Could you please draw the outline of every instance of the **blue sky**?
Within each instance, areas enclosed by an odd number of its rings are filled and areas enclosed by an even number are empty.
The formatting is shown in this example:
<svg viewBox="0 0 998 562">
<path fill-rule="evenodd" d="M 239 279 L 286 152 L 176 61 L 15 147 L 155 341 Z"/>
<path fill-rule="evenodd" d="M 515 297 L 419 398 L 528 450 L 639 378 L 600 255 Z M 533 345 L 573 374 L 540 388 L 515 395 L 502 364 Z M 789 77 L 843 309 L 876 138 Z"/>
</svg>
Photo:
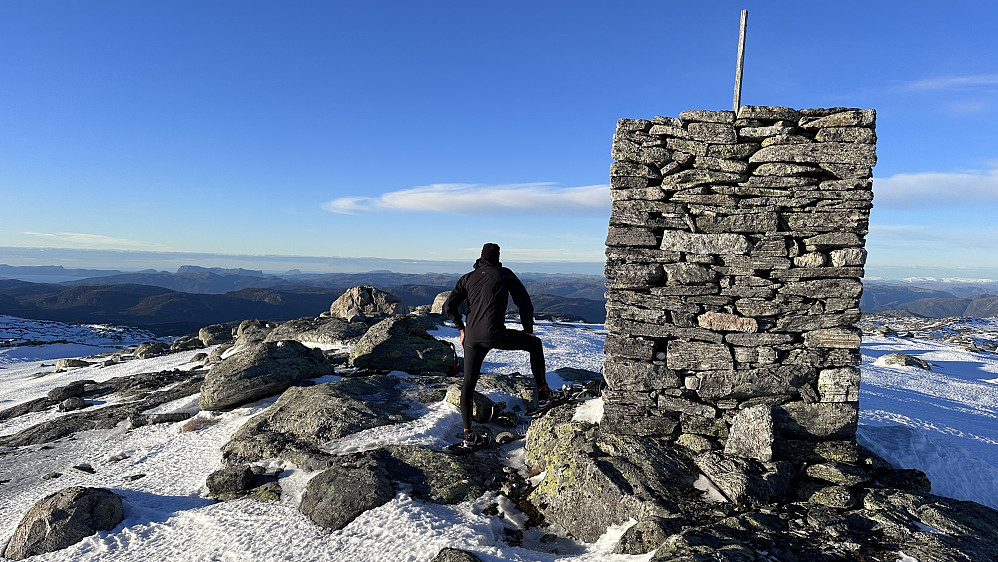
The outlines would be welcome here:
<svg viewBox="0 0 998 562">
<path fill-rule="evenodd" d="M 998 64 L 993 36 L 998 4 L 987 2 L 697 2 L 631 1 L 449 2 L 117 2 L 97 1 L 0 2 L 0 228 L 0 246 L 238 255 L 225 262 L 255 266 L 253 255 L 324 256 L 473 261 L 484 241 L 500 243 L 508 262 L 601 262 L 607 222 L 609 149 L 616 119 L 677 115 L 684 109 L 730 109 L 740 8 L 750 10 L 743 104 L 876 108 L 879 138 L 868 274 L 891 277 L 919 274 L 998 278 L 998 228 L 992 218 L 998 195 Z M 29 264 L 28 258 L 0 250 L 0 263 Z M 90 265 L 113 268 L 113 259 Z M 321 259 L 306 269 L 323 270 Z"/>
</svg>

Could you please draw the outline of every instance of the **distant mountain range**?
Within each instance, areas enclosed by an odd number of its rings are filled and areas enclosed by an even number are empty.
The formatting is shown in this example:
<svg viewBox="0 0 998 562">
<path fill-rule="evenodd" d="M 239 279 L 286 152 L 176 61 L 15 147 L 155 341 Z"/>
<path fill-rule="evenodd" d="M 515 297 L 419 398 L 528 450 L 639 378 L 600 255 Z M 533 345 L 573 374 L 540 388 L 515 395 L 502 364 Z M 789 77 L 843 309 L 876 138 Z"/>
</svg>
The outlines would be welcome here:
<svg viewBox="0 0 998 562">
<path fill-rule="evenodd" d="M 438 293 L 451 289 L 459 276 L 451 274 L 403 274 L 387 271 L 378 271 L 359 274 L 302 274 L 298 271 L 277 277 L 250 270 L 226 270 L 188 266 L 175 273 L 149 271 L 128 273 L 99 271 L 106 274 L 60 283 L 36 283 L 14 279 L 0 279 L 0 314 L 76 323 L 109 323 L 141 327 L 161 335 L 174 335 L 192 332 L 206 325 L 252 318 L 280 320 L 319 315 L 348 288 L 360 285 L 372 285 L 396 295 L 410 306 L 431 304 Z M 538 274 L 524 276 L 523 280 L 533 298 L 536 314 L 541 317 L 602 323 L 605 319 L 603 277 L 579 275 Z M 57 274 L 71 271 L 53 267 L 50 271 L 32 270 L 30 274 Z"/>
<path fill-rule="evenodd" d="M 430 273 L 418 274 L 378 271 L 359 273 L 304 274 L 293 270 L 279 276 L 253 270 L 182 266 L 174 273 L 153 270 L 134 272 L 62 268 L 58 266 L 16 267 L 0 264 L 0 314 L 77 323 L 109 323 L 142 327 L 161 335 L 174 335 L 192 332 L 205 325 L 253 318 L 280 320 L 319 315 L 350 286 L 371 285 L 395 294 L 411 307 L 431 303 L 437 294 L 452 288 L 459 275 Z M 939 318 L 954 316 L 998 316 L 998 284 L 978 283 L 947 283 L 920 279 L 917 285 L 906 282 L 865 281 L 861 307 L 867 313 L 897 310 L 924 317 Z M 520 274 L 531 295 L 538 317 L 599 323 L 605 321 L 604 277 L 570 274 Z M 36 283 L 12 277 L 81 277 L 60 283 Z"/>
</svg>

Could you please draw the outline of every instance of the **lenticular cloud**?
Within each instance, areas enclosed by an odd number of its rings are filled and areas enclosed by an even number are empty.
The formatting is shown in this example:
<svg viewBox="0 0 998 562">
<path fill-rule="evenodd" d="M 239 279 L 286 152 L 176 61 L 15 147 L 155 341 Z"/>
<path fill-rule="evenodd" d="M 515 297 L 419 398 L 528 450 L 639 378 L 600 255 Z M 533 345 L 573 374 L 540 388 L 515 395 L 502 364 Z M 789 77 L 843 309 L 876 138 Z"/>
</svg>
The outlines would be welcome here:
<svg viewBox="0 0 998 562">
<path fill-rule="evenodd" d="M 468 184 L 437 184 L 422 186 L 386 193 L 378 197 L 347 197 L 335 199 L 322 205 L 323 210 L 344 214 L 353 214 L 389 211 L 425 211 L 472 215 L 493 215 L 505 212 L 586 215 L 606 213 L 609 207 L 609 187 L 605 185 L 574 187 L 558 187 L 550 183 L 528 183 L 524 184 L 492 185 Z"/>
</svg>

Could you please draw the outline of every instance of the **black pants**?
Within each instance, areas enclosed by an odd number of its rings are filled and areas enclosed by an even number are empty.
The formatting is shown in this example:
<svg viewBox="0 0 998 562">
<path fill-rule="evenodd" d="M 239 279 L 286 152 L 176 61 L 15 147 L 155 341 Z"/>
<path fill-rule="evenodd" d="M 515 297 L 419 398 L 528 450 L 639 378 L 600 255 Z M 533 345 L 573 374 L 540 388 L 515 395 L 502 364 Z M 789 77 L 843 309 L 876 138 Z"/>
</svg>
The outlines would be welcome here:
<svg viewBox="0 0 998 562">
<path fill-rule="evenodd" d="M 465 429 L 470 429 L 472 421 L 472 412 L 475 388 L 481 374 L 481 367 L 488 352 L 492 349 L 529 351 L 530 355 L 531 371 L 538 388 L 546 386 L 545 365 L 542 342 L 538 337 L 519 330 L 511 330 L 507 329 L 501 338 L 487 342 L 472 342 L 466 339 L 464 343 L 464 377 L 461 395 L 461 413 Z"/>
</svg>

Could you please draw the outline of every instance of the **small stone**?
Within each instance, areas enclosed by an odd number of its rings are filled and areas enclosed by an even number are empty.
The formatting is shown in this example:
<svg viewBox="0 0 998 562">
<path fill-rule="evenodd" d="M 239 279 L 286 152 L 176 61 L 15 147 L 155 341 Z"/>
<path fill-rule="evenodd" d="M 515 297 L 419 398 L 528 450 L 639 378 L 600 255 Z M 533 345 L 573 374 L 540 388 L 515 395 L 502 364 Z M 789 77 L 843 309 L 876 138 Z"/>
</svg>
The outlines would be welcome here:
<svg viewBox="0 0 998 562">
<path fill-rule="evenodd" d="M 881 357 L 880 360 L 884 365 L 889 365 L 912 366 L 927 370 L 931 370 L 931 366 L 928 362 L 913 356 L 901 353 L 891 353 Z"/>
<path fill-rule="evenodd" d="M 93 474 L 97 471 L 88 463 L 84 463 L 82 464 L 71 466 L 71 470 L 82 473 L 87 474 Z"/>
<path fill-rule="evenodd" d="M 126 479 L 129 481 L 135 481 L 145 477 L 147 475 L 144 473 L 138 473 L 140 474 L 135 474 L 127 477 Z"/>
</svg>

